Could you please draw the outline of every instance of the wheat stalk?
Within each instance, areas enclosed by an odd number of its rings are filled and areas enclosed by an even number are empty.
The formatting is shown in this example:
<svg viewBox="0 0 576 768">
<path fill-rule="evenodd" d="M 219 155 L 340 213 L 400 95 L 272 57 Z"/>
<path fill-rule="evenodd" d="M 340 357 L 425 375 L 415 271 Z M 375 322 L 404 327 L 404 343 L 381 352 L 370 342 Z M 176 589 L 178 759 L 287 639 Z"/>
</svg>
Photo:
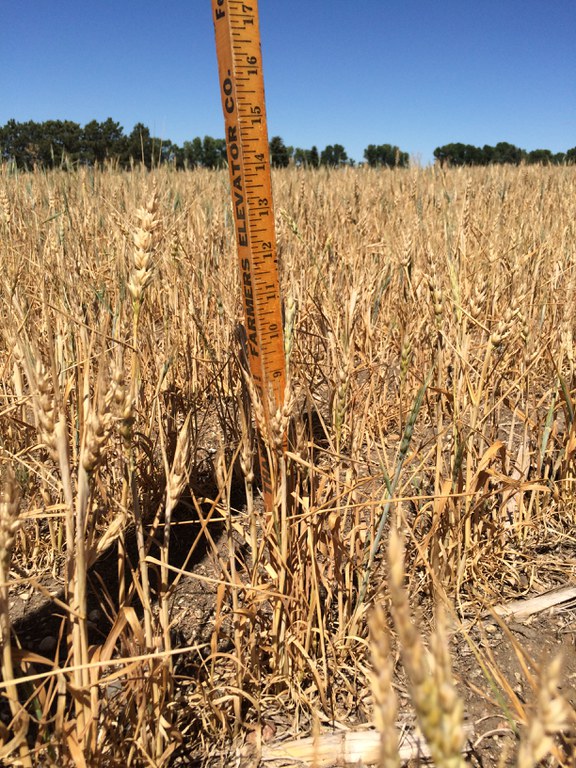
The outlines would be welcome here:
<svg viewBox="0 0 576 768">
<path fill-rule="evenodd" d="M 1 671 L 3 680 L 6 686 L 6 693 L 13 719 L 11 725 L 14 734 L 11 740 L 6 739 L 4 725 L 0 731 L 0 757 L 4 759 L 9 757 L 13 752 L 18 751 L 21 763 L 24 767 L 32 766 L 31 758 L 26 740 L 29 723 L 28 714 L 19 701 L 17 689 L 14 683 L 14 670 L 12 654 L 12 645 L 8 590 L 10 565 L 16 534 L 21 525 L 19 514 L 19 489 L 11 469 L 9 469 L 3 482 L 0 497 L 0 645 L 2 650 Z"/>
<path fill-rule="evenodd" d="M 462 755 L 465 738 L 463 726 L 463 707 L 454 687 L 447 650 L 448 642 L 445 624 L 441 612 L 439 622 L 432 638 L 432 655 L 426 648 L 416 627 L 411 620 L 408 596 L 404 587 L 405 576 L 403 546 L 398 532 L 393 528 L 390 534 L 388 552 L 391 611 L 398 636 L 402 659 L 409 682 L 411 697 L 422 731 L 429 745 L 432 756 L 437 766 L 445 768 L 465 768 L 465 761 Z"/>
<path fill-rule="evenodd" d="M 562 678 L 562 658 L 559 654 L 552 660 L 548 666 L 542 666 L 536 694 L 536 706 L 529 719 L 527 727 L 521 738 L 517 761 L 517 768 L 532 768 L 540 764 L 542 760 L 554 750 L 555 736 L 564 732 L 575 722 L 576 718 L 565 700 L 559 692 L 559 688 Z"/>
<path fill-rule="evenodd" d="M 374 698 L 374 722 L 380 734 L 380 755 L 379 768 L 400 768 L 398 732 L 396 726 L 396 721 L 398 705 L 397 698 L 393 685 L 394 667 L 392 651 L 390 641 L 390 633 L 384 607 L 378 603 L 374 608 L 369 621 L 373 669 L 372 676 L 372 690 Z"/>
</svg>

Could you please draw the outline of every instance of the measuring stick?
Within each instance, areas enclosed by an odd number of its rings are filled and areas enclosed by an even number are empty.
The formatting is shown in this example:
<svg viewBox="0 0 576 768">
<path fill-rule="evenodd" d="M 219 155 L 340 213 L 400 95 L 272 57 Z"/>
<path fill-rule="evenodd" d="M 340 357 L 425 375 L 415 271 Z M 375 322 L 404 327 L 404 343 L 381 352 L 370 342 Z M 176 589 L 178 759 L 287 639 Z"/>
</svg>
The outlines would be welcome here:
<svg viewBox="0 0 576 768">
<path fill-rule="evenodd" d="M 265 421 L 282 406 L 286 380 L 282 317 L 270 168 L 270 163 L 257 1 L 212 0 L 222 104 L 225 122 L 227 152 L 246 327 L 246 342 L 250 371 L 263 408 Z M 271 511 L 274 500 L 271 471 L 264 446 L 260 439 L 259 446 L 263 494 L 267 510 Z M 266 424 L 258 424 L 261 432 Z"/>
</svg>

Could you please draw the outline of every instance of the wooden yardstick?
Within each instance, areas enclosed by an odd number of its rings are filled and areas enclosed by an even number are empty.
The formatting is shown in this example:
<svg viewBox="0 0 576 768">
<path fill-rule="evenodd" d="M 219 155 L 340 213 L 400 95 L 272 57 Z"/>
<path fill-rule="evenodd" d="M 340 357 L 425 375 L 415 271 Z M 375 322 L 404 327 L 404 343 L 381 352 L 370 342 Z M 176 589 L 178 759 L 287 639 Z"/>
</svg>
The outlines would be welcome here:
<svg viewBox="0 0 576 768">
<path fill-rule="evenodd" d="M 258 9 L 256 0 L 241 2 L 234 0 L 212 0 L 221 95 L 225 124 L 227 153 L 238 256 L 240 266 L 248 358 L 252 377 L 261 402 L 266 422 L 283 404 L 286 379 L 282 316 L 271 180 Z M 271 470 L 261 441 L 259 441 L 263 493 L 266 507 L 270 511 L 274 502 Z M 263 430 L 266 425 L 260 424 L 258 429 Z"/>
</svg>

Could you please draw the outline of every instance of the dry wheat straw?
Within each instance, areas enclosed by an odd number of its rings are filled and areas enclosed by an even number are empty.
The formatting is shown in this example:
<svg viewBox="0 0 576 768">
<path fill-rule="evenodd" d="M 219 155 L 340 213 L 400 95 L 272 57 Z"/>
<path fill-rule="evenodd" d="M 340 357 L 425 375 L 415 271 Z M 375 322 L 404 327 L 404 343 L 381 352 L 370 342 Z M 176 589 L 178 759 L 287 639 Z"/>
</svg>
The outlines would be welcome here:
<svg viewBox="0 0 576 768">
<path fill-rule="evenodd" d="M 15 752 L 19 753 L 21 764 L 27 768 L 32 764 L 26 740 L 29 722 L 28 714 L 19 701 L 17 689 L 13 682 L 14 674 L 8 588 L 11 558 L 16 534 L 21 525 L 19 514 L 20 493 L 14 476 L 10 468 L 3 483 L 0 498 L 0 643 L 2 650 L 1 670 L 3 679 L 6 684 L 6 693 L 13 719 L 10 725 L 14 735 L 11 740 L 4 725 L 0 726 L 0 758 L 5 759 Z"/>
<path fill-rule="evenodd" d="M 559 688 L 562 677 L 562 656 L 556 656 L 548 666 L 542 666 L 536 694 L 536 709 L 531 713 L 526 730 L 522 735 L 517 760 L 517 768 L 532 768 L 538 764 L 554 750 L 555 736 L 566 731 L 576 720 L 566 701 L 559 692 Z"/>
<path fill-rule="evenodd" d="M 376 604 L 370 618 L 370 644 L 373 664 L 372 681 L 372 689 L 374 700 L 374 722 L 380 734 L 380 757 L 379 768 L 400 768 L 398 732 L 396 726 L 398 703 L 396 693 L 393 686 L 394 670 L 393 656 L 390 641 L 390 633 L 384 607 Z"/>
<path fill-rule="evenodd" d="M 429 745 L 435 764 L 447 768 L 464 768 L 465 761 L 462 755 L 465 738 L 463 727 L 463 707 L 453 684 L 447 648 L 448 644 L 445 623 L 440 620 L 432 637 L 432 655 L 426 648 L 416 627 L 411 620 L 408 596 L 404 586 L 405 573 L 404 566 L 404 552 L 400 537 L 394 527 L 390 534 L 388 553 L 389 569 L 389 585 L 391 600 L 391 611 L 399 641 L 403 665 L 407 673 L 412 701 L 423 733 Z"/>
<path fill-rule="evenodd" d="M 362 703 L 367 683 L 364 666 L 365 606 L 380 587 L 380 547 L 373 547 L 391 507 L 411 525 L 407 576 L 426 607 L 430 583 L 457 594 L 463 612 L 483 600 L 502 600 L 570 568 L 564 559 L 533 556 L 535 542 L 552 552 L 574 527 L 574 407 L 572 401 L 575 275 L 574 168 L 432 168 L 395 172 L 359 168 L 336 172 L 287 169 L 274 175 L 281 277 L 293 300 L 286 303 L 286 347 L 292 390 L 304 393 L 308 423 L 293 413 L 295 439 L 285 456 L 281 447 L 289 413 L 265 413 L 269 403 L 251 391 L 248 409 L 233 363 L 241 296 L 227 190 L 215 172 L 172 173 L 170 169 L 124 174 L 116 170 L 17 174 L 1 171 L 0 250 L 4 276 L 0 283 L 0 347 L 7 364 L 0 368 L 0 429 L 5 452 L 18 460 L 29 519 L 21 528 L 13 554 L 18 564 L 40 582 L 61 564 L 59 537 L 66 530 L 66 586 L 71 616 L 80 615 L 82 577 L 76 579 L 76 548 L 85 549 L 86 568 L 118 538 L 120 586 L 116 596 L 102 583 L 95 589 L 115 628 L 107 648 L 128 656 L 144 646 L 170 643 L 165 607 L 172 590 L 161 591 L 162 615 L 160 627 L 147 579 L 149 547 L 189 470 L 171 455 L 178 426 L 193 409 L 190 454 L 191 553 L 204 543 L 221 574 L 214 631 L 214 656 L 188 660 L 198 671 L 186 685 L 186 699 L 167 716 L 167 694 L 182 695 L 183 687 L 163 665 L 148 661 L 122 672 L 116 705 L 88 678 L 104 762 L 134 765 L 166 762 L 174 728 L 197 734 L 206 749 L 271 708 L 299 728 L 314 718 L 339 718 L 347 699 Z M 77 707 L 47 681 L 37 689 L 44 702 L 58 701 L 56 718 L 42 720 L 34 748 L 46 763 L 53 747 L 64 765 L 74 747 L 92 768 L 89 739 L 79 747 Z M 257 491 L 251 411 L 266 428 L 265 438 L 277 489 L 273 520 L 263 517 Z M 237 497 L 232 460 L 237 448 L 249 503 L 229 517 L 229 545 L 223 548 L 212 526 Z M 436 660 L 431 639 L 430 677 L 443 691 L 437 702 L 454 734 L 458 706 L 447 687 L 447 658 Z M 224 504 L 212 497 L 211 452 L 221 442 L 225 450 Z M 112 418 L 108 425 L 95 361 L 103 354 L 117 357 L 113 380 L 104 398 Z M 135 587 L 124 585 L 129 564 L 122 540 L 136 522 Z M 65 626 L 61 646 L 87 652 L 76 627 L 83 619 Z M 88 701 L 86 678 L 67 671 L 57 686 L 68 684 Z M 410 413 L 427 371 L 435 370 L 413 425 Z M 140 618 L 130 603 L 139 595 L 147 608 Z M 238 614 L 228 623 L 233 592 L 238 594 Z M 167 568 L 168 547 L 154 567 Z M 311 434 L 312 413 L 323 434 Z M 408 421 L 411 440 L 402 440 Z M 389 491 L 401 463 L 393 495 Z"/>
</svg>

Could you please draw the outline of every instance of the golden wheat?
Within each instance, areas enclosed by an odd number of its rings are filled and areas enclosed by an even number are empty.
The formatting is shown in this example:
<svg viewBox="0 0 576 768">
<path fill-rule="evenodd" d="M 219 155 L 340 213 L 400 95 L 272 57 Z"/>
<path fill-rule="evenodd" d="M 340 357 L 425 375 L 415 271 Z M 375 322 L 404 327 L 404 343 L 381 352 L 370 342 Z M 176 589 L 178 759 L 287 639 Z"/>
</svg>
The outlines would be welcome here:
<svg viewBox="0 0 576 768">
<path fill-rule="evenodd" d="M 390 583 L 400 650 L 413 668 L 412 704 L 440 729 L 429 737 L 438 761 L 461 763 L 462 714 L 449 669 L 441 616 L 428 653 L 409 619 L 403 576 L 430 619 L 433 599 L 453 599 L 462 619 L 487 605 L 524 593 L 527 583 L 574 577 L 574 564 L 533 557 L 535 545 L 553 551 L 574 534 L 575 505 L 574 304 L 576 293 L 575 168 L 491 167 L 458 169 L 304 171 L 293 168 L 274 174 L 279 259 L 285 303 L 285 351 L 290 375 L 285 408 L 264 419 L 266 410 L 242 361 L 241 298 L 226 172 L 100 171 L 0 174 L 1 348 L 0 462 L 13 467 L 22 511 L 11 562 L 42 591 L 52 570 L 64 590 L 57 610 L 67 617 L 54 659 L 56 671 L 19 699 L 40 724 L 27 728 L 27 743 L 38 764 L 108 761 L 109 765 L 169 765 L 180 740 L 206 754 L 245 729 L 265 730 L 270 717 L 288 729 L 372 714 L 366 710 L 371 681 L 381 729 L 391 729 L 393 707 L 385 692 L 392 671 L 383 666 L 387 640 L 371 640 L 378 675 L 370 678 L 367 617 L 386 583 L 385 544 L 391 523 L 403 530 L 407 550 L 403 575 Z M 208 624 L 197 631 L 210 648 L 178 663 L 175 587 L 186 579 L 205 584 Z M 119 584 L 91 581 L 105 621 L 98 636 L 88 618 L 89 568 L 103 555 L 114 560 Z M 262 446 L 273 468 L 277 504 L 268 518 L 259 499 L 255 425 L 265 425 Z M 14 708 L 19 676 L 30 672 L 26 648 L 5 662 L 3 691 Z M 518 759 L 525 764 L 539 755 L 536 725 L 530 725 Z M 191 530 L 185 562 L 171 562 L 171 537 Z M 4 760 L 19 761 L 24 754 L 3 725 Z M 542 701 L 534 720 L 551 740 L 555 729 Z M 14 574 L 7 571 L 1 612 L 6 629 Z M 175 527 L 177 505 L 189 519 Z M 113 672 L 97 665 L 116 658 Z M 396 764 L 392 748 L 382 762 Z"/>
</svg>

